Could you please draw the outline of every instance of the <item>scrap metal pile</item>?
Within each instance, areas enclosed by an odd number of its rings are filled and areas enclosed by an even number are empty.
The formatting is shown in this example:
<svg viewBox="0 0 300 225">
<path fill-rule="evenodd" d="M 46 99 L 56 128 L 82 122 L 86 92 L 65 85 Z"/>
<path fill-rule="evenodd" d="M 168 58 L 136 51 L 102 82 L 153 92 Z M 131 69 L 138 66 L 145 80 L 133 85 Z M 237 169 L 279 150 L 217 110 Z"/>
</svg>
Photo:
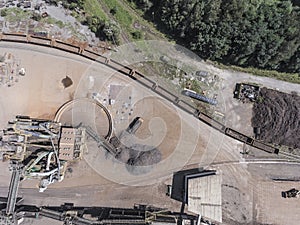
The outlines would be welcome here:
<svg viewBox="0 0 300 225">
<path fill-rule="evenodd" d="M 259 95 L 260 89 L 260 87 L 256 85 L 243 83 L 237 83 L 235 89 L 234 94 L 234 98 L 236 98 L 243 102 L 244 103 L 251 102 L 255 102 L 257 99 Z"/>
<path fill-rule="evenodd" d="M 15 56 L 10 53 L 5 53 L 4 55 L 0 57 L 0 85 L 4 85 L 5 86 L 10 87 L 13 85 L 17 82 L 18 82 L 18 77 L 20 76 L 24 76 L 25 74 L 25 69 L 21 67 L 20 66 L 20 60 L 16 59 Z"/>
</svg>

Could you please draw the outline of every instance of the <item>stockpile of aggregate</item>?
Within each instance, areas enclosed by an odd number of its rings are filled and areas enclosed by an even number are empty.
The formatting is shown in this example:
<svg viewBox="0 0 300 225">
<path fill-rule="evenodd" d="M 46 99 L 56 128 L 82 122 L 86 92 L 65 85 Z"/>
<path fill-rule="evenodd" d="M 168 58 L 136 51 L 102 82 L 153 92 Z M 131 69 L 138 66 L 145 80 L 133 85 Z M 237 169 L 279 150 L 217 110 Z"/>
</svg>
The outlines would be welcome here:
<svg viewBox="0 0 300 225">
<path fill-rule="evenodd" d="M 300 97 L 296 94 L 288 94 L 266 88 L 262 88 L 259 95 L 258 100 L 254 103 L 252 116 L 252 127 L 260 127 L 260 131 L 261 133 L 259 137 L 262 140 L 269 143 L 277 144 L 289 146 L 293 148 L 300 148 Z"/>
</svg>

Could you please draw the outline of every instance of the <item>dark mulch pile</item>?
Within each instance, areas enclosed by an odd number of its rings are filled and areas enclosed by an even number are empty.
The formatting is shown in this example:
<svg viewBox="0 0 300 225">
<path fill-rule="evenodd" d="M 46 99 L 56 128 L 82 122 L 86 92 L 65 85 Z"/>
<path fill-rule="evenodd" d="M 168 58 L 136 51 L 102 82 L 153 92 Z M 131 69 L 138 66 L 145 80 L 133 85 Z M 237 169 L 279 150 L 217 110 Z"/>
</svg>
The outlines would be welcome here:
<svg viewBox="0 0 300 225">
<path fill-rule="evenodd" d="M 263 141 L 276 144 L 286 145 L 295 148 L 300 148 L 300 97 L 295 94 L 288 94 L 265 88 L 261 88 L 259 100 L 255 103 L 253 108 L 252 127 L 261 127 L 261 133 L 259 137 Z"/>
</svg>

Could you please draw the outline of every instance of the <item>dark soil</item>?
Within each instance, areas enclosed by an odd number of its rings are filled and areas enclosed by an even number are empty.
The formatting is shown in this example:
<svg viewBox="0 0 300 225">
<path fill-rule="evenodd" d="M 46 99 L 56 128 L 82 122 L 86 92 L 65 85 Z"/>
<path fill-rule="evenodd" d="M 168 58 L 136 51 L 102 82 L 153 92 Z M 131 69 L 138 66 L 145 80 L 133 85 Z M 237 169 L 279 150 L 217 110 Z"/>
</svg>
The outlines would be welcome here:
<svg viewBox="0 0 300 225">
<path fill-rule="evenodd" d="M 72 86 L 73 82 L 71 78 L 67 76 L 66 77 L 61 80 L 63 81 L 61 81 L 64 87 L 64 88 L 68 88 L 68 87 Z"/>
<path fill-rule="evenodd" d="M 153 147 L 153 149 L 149 150 L 149 146 L 142 145 L 136 144 L 132 148 L 124 147 L 123 145 L 121 152 L 117 155 L 116 159 L 121 162 L 125 164 L 126 169 L 133 175 L 139 175 L 149 173 L 153 168 L 153 167 L 161 161 L 162 156 L 161 152 L 157 149 Z"/>
<path fill-rule="evenodd" d="M 162 155 L 160 151 L 154 147 L 152 147 L 149 151 L 149 146 L 137 144 L 132 147 L 134 148 L 130 148 L 123 146 L 120 152 L 115 158 L 121 162 L 122 162 L 132 166 L 138 166 L 136 167 L 145 166 L 149 166 L 154 165 L 160 162 L 162 158 Z"/>
<path fill-rule="evenodd" d="M 260 127 L 261 131 L 259 138 L 264 141 L 270 143 L 284 145 L 289 146 L 295 148 L 300 148 L 300 97 L 296 94 L 288 94 L 266 88 L 262 88 L 260 92 L 260 97 L 258 97 L 258 101 L 255 103 L 253 108 L 252 127 Z"/>
</svg>

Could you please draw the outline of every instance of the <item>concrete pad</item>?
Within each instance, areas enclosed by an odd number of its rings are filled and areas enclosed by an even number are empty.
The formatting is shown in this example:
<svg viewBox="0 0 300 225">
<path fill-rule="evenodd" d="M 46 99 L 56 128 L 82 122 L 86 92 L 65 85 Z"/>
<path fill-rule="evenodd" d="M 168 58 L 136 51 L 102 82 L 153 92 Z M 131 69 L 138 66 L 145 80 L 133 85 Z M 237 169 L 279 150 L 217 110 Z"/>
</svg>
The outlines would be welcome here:
<svg viewBox="0 0 300 225">
<path fill-rule="evenodd" d="M 222 209 L 221 188 L 222 178 L 220 174 L 216 174 L 218 175 L 213 175 L 202 177 L 191 179 L 188 180 L 188 211 L 198 214 L 207 218 L 209 218 L 222 223 Z"/>
</svg>

